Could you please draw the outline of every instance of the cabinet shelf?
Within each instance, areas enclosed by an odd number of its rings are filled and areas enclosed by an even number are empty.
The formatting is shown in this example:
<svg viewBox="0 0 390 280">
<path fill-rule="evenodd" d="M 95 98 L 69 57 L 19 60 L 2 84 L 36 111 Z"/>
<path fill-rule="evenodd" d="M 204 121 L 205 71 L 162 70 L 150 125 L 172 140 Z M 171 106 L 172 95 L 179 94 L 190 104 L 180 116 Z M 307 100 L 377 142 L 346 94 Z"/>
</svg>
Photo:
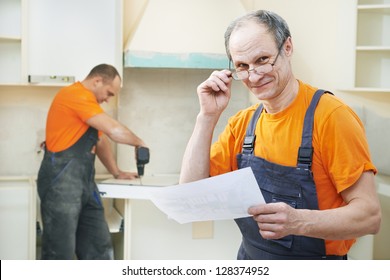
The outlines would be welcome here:
<svg viewBox="0 0 390 280">
<path fill-rule="evenodd" d="M 358 0 L 357 3 L 358 1 L 358 6 L 363 5 L 385 5 L 390 4 L 390 1 L 388 0 Z"/>
<path fill-rule="evenodd" d="M 46 88 L 50 87 L 57 88 L 64 87 L 70 85 L 72 84 L 70 83 L 41 83 L 37 84 L 29 83 L 21 83 L 17 82 L 13 83 L 12 82 L 6 83 L 8 82 L 1 83 L 0 81 L 0 88 L 3 87 L 19 87 L 23 88 L 30 87 L 42 87 Z"/>
<path fill-rule="evenodd" d="M 372 52 L 379 51 L 390 51 L 390 46 L 370 46 L 364 45 L 366 46 L 357 46 L 356 49 L 358 51 L 374 51 Z"/>
<path fill-rule="evenodd" d="M 345 92 L 362 93 L 390 93 L 390 88 L 386 88 L 362 87 L 357 87 L 353 88 L 342 88 L 338 90 Z"/>
<path fill-rule="evenodd" d="M 19 42 L 19 43 L 21 42 L 21 38 L 20 37 L 6 36 L 0 36 L 0 43 L 11 42 Z"/>
<path fill-rule="evenodd" d="M 390 4 L 367 4 L 363 5 L 358 5 L 358 11 L 370 12 L 377 13 L 385 13 L 390 14 Z"/>
</svg>

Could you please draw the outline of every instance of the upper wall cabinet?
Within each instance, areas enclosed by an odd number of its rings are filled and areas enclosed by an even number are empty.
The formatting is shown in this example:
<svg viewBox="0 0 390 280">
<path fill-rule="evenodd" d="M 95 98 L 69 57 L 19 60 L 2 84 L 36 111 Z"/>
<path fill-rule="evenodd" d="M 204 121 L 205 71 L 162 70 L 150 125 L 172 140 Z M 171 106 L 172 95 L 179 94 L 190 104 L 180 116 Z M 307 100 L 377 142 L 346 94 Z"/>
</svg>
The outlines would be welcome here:
<svg viewBox="0 0 390 280">
<path fill-rule="evenodd" d="M 355 78 L 355 89 L 365 91 L 371 91 L 390 92 L 390 4 L 390 0 L 359 0 L 357 6 L 356 51 Z"/>
<path fill-rule="evenodd" d="M 328 62 L 333 65 L 332 73 L 334 81 L 339 91 L 351 93 L 367 93 L 386 94 L 390 93 L 390 0 L 342 0 L 337 2 L 332 15 L 332 21 L 337 27 L 332 34 L 337 41 L 331 45 L 334 49 L 330 52 L 333 56 Z M 329 44 L 325 40 L 323 44 Z"/>
<path fill-rule="evenodd" d="M 85 0 L 81 1 L 75 0 L 0 0 L 0 75 L 1 73 L 0 84 L 25 84 L 32 83 L 45 84 L 66 83 L 72 80 L 60 79 L 62 77 L 82 80 L 95 65 L 102 63 L 113 64 L 122 74 L 122 0 Z"/>
<path fill-rule="evenodd" d="M 22 0 L 1 0 L 0 3 L 0 84 L 8 83 L 13 84 L 21 82 L 21 66 L 22 32 L 21 24 Z"/>
</svg>

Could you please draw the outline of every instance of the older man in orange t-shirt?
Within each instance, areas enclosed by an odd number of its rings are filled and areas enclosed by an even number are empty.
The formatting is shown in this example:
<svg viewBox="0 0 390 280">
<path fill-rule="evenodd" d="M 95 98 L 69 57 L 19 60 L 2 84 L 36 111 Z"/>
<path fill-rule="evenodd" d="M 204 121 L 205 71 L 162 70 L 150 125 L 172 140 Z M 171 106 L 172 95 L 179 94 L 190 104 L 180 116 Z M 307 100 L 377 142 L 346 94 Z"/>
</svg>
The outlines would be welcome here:
<svg viewBox="0 0 390 280">
<path fill-rule="evenodd" d="M 235 69 L 231 70 L 214 71 L 208 79 L 199 85 L 197 91 L 201 108 L 183 159 L 180 182 L 187 182 L 221 174 L 241 168 L 250 167 L 254 173 L 266 204 L 251 207 L 247 212 L 254 217 L 235 219 L 243 237 L 237 259 L 346 259 L 349 250 L 357 237 L 378 232 L 381 219 L 380 206 L 374 183 L 374 175 L 377 171 L 371 160 L 363 125 L 354 112 L 340 100 L 328 92 L 315 88 L 296 79 L 293 74 L 291 64 L 293 45 L 288 25 L 280 16 L 272 12 L 259 10 L 252 12 L 232 22 L 225 34 L 225 43 L 227 54 Z M 260 103 L 241 111 L 231 118 L 216 143 L 211 143 L 214 129 L 231 96 L 231 85 L 233 79 L 242 81 Z"/>
</svg>

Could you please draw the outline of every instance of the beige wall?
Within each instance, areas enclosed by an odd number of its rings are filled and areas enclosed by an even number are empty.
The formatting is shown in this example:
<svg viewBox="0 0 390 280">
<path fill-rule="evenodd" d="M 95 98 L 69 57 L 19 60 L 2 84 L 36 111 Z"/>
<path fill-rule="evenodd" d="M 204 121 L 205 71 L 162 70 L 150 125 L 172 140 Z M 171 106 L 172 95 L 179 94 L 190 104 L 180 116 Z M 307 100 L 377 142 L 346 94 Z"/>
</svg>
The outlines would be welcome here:
<svg viewBox="0 0 390 280">
<path fill-rule="evenodd" d="M 0 156 L 1 160 L 0 165 L 0 176 L 32 175 L 36 173 L 39 167 L 41 156 L 37 152 L 39 147 L 39 143 L 44 140 L 44 133 L 45 121 L 48 107 L 55 90 L 54 88 L 29 89 L 25 87 L 0 87 Z"/>
<path fill-rule="evenodd" d="M 181 159 L 187 142 L 192 132 L 196 116 L 199 110 L 198 99 L 196 93 L 196 86 L 209 76 L 211 70 L 181 69 L 137 69 L 127 68 L 124 72 L 124 86 L 120 95 L 118 112 L 119 120 L 139 134 L 150 148 L 151 158 L 149 164 L 145 166 L 145 174 L 153 174 L 180 173 Z M 217 126 L 214 138 L 221 132 L 229 116 L 249 105 L 247 90 L 239 83 L 233 83 L 234 93 L 232 99 Z M 121 166 L 127 169 L 135 169 L 134 163 L 133 148 L 123 145 L 118 145 L 118 159 Z"/>
</svg>

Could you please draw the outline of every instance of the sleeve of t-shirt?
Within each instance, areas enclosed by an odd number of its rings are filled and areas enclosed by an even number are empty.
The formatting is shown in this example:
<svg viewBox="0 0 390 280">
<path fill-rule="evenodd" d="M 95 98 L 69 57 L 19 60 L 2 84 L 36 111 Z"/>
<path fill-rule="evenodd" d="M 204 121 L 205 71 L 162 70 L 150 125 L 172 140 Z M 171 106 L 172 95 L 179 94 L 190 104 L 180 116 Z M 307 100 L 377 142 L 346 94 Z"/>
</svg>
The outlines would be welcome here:
<svg viewBox="0 0 390 280">
<path fill-rule="evenodd" d="M 74 98 L 70 101 L 70 105 L 75 113 L 77 114 L 80 119 L 84 122 L 88 119 L 96 115 L 104 112 L 104 111 L 98 103 L 94 95 L 88 91 L 84 91 L 77 93 L 79 98 Z"/>
<path fill-rule="evenodd" d="M 363 171 L 372 170 L 375 174 L 377 171 L 371 160 L 370 156 L 369 147 L 365 133 L 364 127 L 359 118 L 348 106 L 344 105 L 339 107 L 332 112 L 324 123 L 322 130 L 322 139 L 321 149 L 322 159 L 328 168 L 329 174 L 339 193 L 354 184 L 360 177 Z"/>
<path fill-rule="evenodd" d="M 96 115 L 104 112 L 104 111 L 96 100 L 95 96 L 90 91 L 84 90 L 86 91 L 78 91 L 73 94 L 75 95 L 70 95 L 66 103 L 76 115 L 84 122 L 90 118 Z M 104 132 L 98 131 L 98 137 L 100 138 Z"/>
<path fill-rule="evenodd" d="M 230 151 L 230 147 L 232 147 L 234 141 L 232 133 L 231 133 L 229 125 L 227 125 L 224 130 L 219 136 L 218 140 L 211 146 L 210 155 L 210 176 L 214 176 L 226 173 L 232 171 L 234 167 L 233 166 L 234 164 L 232 159 L 232 155 Z"/>
<path fill-rule="evenodd" d="M 241 153 L 244 138 L 248 124 L 258 106 L 258 103 L 248 108 L 237 112 L 234 116 L 230 117 L 226 126 L 222 133 L 219 136 L 217 141 L 211 146 L 210 155 L 210 176 L 214 176 L 226 173 L 238 169 L 237 162 L 237 154 Z"/>
</svg>

